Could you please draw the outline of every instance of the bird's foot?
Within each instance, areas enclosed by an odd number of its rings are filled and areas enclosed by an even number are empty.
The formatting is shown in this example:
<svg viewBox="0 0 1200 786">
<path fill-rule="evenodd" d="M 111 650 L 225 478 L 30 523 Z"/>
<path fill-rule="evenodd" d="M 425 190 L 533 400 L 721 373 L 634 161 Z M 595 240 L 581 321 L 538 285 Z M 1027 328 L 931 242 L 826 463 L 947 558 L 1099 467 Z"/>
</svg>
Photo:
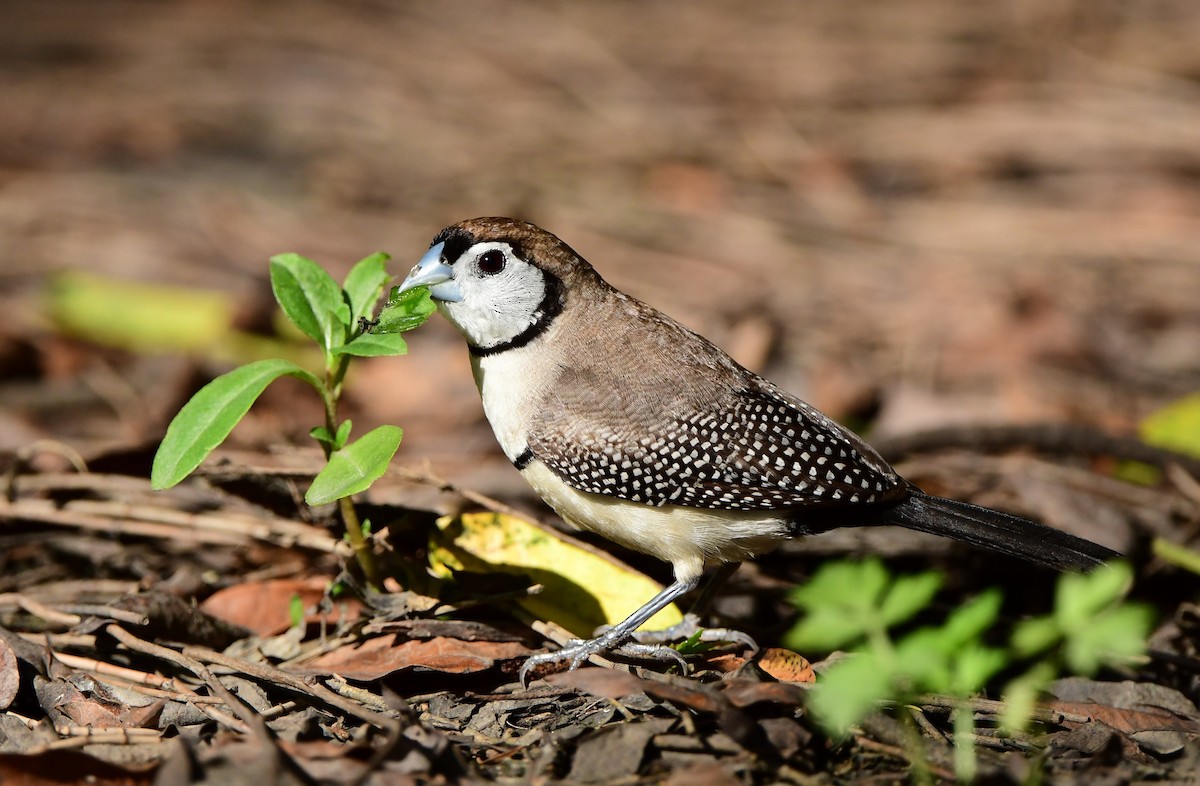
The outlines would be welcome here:
<svg viewBox="0 0 1200 786">
<path fill-rule="evenodd" d="M 689 614 L 680 623 L 660 631 L 637 631 L 629 635 L 614 628 L 602 629 L 597 637 L 587 640 L 573 639 L 557 651 L 530 656 L 521 667 L 519 675 L 522 686 L 527 685 L 531 675 L 552 666 L 554 671 L 573 670 L 593 656 L 609 653 L 635 660 L 648 661 L 677 666 L 685 674 L 689 667 L 682 653 L 669 643 L 693 639 L 708 643 L 732 643 L 745 646 L 756 652 L 759 648 L 755 641 L 745 633 L 730 629 L 701 627 L 697 615 Z"/>
<path fill-rule="evenodd" d="M 616 628 L 602 629 L 595 638 L 585 640 L 575 639 L 569 641 L 558 651 L 530 656 L 521 667 L 519 675 L 522 686 L 527 685 L 530 677 L 535 672 L 541 672 L 547 667 L 552 667 L 554 671 L 573 670 L 593 656 L 609 653 L 639 661 L 650 661 L 677 666 L 686 674 L 688 664 L 680 652 L 664 643 L 673 639 L 667 637 L 661 642 L 644 643 L 635 640 L 638 636 L 637 632 L 631 635 Z"/>
<path fill-rule="evenodd" d="M 528 685 L 531 673 L 545 671 L 544 667 L 551 667 L 549 673 L 565 670 L 573 670 L 586 660 L 615 646 L 616 642 L 606 640 L 605 634 L 595 638 L 586 640 L 572 639 L 557 651 L 529 656 L 519 669 L 519 680 L 523 687 Z M 561 668 L 565 664 L 565 669 Z"/>
<path fill-rule="evenodd" d="M 707 628 L 702 626 L 697 615 L 688 612 L 682 621 L 668 628 L 655 631 L 638 631 L 633 634 L 634 641 L 644 645 L 665 645 L 671 642 L 685 642 L 694 638 L 699 642 L 710 643 L 727 643 L 739 645 L 749 648 L 753 652 L 760 650 L 754 639 L 744 632 L 728 628 Z"/>
</svg>

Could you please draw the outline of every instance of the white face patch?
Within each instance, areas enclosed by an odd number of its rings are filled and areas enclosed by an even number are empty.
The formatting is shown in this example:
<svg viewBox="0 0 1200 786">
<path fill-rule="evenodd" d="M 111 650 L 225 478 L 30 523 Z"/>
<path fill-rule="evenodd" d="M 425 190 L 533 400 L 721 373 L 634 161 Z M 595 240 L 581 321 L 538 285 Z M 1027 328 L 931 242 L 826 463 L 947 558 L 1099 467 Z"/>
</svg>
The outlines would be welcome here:
<svg viewBox="0 0 1200 786">
<path fill-rule="evenodd" d="M 453 269 L 453 279 L 463 298 L 458 302 L 439 302 L 438 307 L 473 346 L 484 348 L 499 345 L 513 340 L 541 318 L 548 284 L 545 274 L 541 270 L 518 257 L 510 244 L 503 242 L 481 242 L 471 246 L 455 260 L 449 260 Z"/>
</svg>

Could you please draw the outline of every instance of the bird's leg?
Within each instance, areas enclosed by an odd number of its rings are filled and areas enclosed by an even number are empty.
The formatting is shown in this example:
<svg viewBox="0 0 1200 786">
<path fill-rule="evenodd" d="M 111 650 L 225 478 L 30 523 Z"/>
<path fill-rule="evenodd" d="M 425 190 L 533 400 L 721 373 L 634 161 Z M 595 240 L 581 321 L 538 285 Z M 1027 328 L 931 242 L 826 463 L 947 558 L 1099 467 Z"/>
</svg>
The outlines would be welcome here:
<svg viewBox="0 0 1200 786">
<path fill-rule="evenodd" d="M 530 656 L 521 667 L 519 674 L 522 685 L 527 684 L 530 673 L 542 666 L 566 663 L 568 669 L 573 669 L 593 655 L 608 651 L 618 647 L 632 637 L 635 631 L 643 624 L 668 605 L 695 588 L 699 584 L 700 576 L 675 581 L 619 623 L 592 639 L 575 641 L 555 652 Z"/>
<path fill-rule="evenodd" d="M 704 582 L 701 592 L 684 617 L 682 621 L 666 629 L 655 631 L 636 631 L 632 637 L 640 644 L 655 647 L 674 641 L 686 640 L 699 633 L 699 640 L 703 642 L 733 643 L 742 644 L 756 653 L 759 649 L 757 643 L 746 633 L 731 628 L 702 628 L 701 623 L 717 593 L 739 568 L 740 562 L 722 563 Z"/>
</svg>

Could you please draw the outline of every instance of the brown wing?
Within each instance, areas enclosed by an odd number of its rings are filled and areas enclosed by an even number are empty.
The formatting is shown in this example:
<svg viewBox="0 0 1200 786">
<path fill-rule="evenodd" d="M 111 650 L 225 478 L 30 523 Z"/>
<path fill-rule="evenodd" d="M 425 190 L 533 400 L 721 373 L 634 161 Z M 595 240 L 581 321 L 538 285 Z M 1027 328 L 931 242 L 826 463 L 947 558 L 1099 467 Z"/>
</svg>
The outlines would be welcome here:
<svg viewBox="0 0 1200 786">
<path fill-rule="evenodd" d="M 668 504 L 722 510 L 769 510 L 902 499 L 907 493 L 904 482 L 856 437 L 800 401 L 781 398 L 772 390 L 745 388 L 725 396 L 715 408 L 680 412 L 672 409 L 679 402 L 664 390 L 662 409 L 647 411 L 647 401 L 639 402 L 636 415 L 603 420 L 569 408 L 569 401 L 544 419 L 529 446 L 533 455 L 575 489 L 660 506 Z M 618 393 L 601 412 L 611 413 Z"/>
</svg>

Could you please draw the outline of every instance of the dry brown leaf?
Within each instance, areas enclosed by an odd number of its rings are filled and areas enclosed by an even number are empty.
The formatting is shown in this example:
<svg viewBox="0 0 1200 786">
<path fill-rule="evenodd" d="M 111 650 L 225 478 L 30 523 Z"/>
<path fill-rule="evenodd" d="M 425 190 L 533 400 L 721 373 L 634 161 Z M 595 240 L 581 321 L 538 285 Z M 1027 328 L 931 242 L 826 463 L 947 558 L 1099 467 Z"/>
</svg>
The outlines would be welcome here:
<svg viewBox="0 0 1200 786">
<path fill-rule="evenodd" d="M 298 579 L 277 579 L 239 584 L 220 590 L 202 603 L 201 608 L 204 612 L 225 621 L 242 626 L 261 636 L 276 635 L 291 626 L 291 605 L 293 596 L 299 596 L 306 611 L 306 621 L 318 619 L 319 615 L 310 611 L 324 597 L 326 588 L 332 579 L 320 576 Z M 358 615 L 362 607 L 356 599 L 337 599 L 338 614 L 344 618 L 352 618 Z"/>
<path fill-rule="evenodd" d="M 655 735 L 665 732 L 676 721 L 660 718 L 640 722 L 612 725 L 589 733 L 579 741 L 567 781 L 581 783 L 612 783 L 631 778 L 639 771 L 648 744 Z"/>
<path fill-rule="evenodd" d="M 41 705 L 57 726 L 76 726 L 96 729 L 111 728 L 138 728 L 152 726 L 164 707 L 165 700 L 152 698 L 126 690 L 113 689 L 101 682 L 85 675 L 78 674 L 68 678 L 58 678 L 38 684 L 36 690 Z"/>
<path fill-rule="evenodd" d="M 783 682 L 796 683 L 815 683 L 815 673 L 810 662 L 799 654 L 790 650 L 779 648 L 768 648 L 762 653 L 757 662 L 759 667 L 774 678 Z"/>
<path fill-rule="evenodd" d="M 762 703 L 778 704 L 790 706 L 798 706 L 804 691 L 794 684 L 785 682 L 762 682 L 746 679 L 733 679 L 724 685 L 722 693 L 734 707 L 743 708 Z"/>
<path fill-rule="evenodd" d="M 16 656 L 12 649 L 4 640 L 0 638 L 0 710 L 7 709 L 14 699 L 20 686 L 20 678 Z"/>
<path fill-rule="evenodd" d="M 48 784 L 86 784 L 90 786 L 136 786 L 140 784 L 150 784 L 156 781 L 154 772 L 148 767 L 123 767 L 80 752 L 68 750 L 51 750 L 31 756 L 12 754 L 0 755 L 0 783 L 17 785 Z"/>
<path fill-rule="evenodd" d="M 710 654 L 705 654 L 703 658 L 703 667 L 709 669 L 722 673 L 731 673 L 736 671 L 747 663 L 749 658 L 743 655 L 734 653 L 714 653 Z"/>
<path fill-rule="evenodd" d="M 298 666 L 294 671 L 311 674 L 337 674 L 354 680 L 374 680 L 404 669 L 417 669 L 459 674 L 472 673 L 487 670 L 498 663 L 528 656 L 532 650 L 517 642 L 467 641 L 445 637 L 396 643 L 396 637 L 385 636 L 367 639 L 359 643 L 345 645 Z"/>
<path fill-rule="evenodd" d="M 1063 698 L 1048 705 L 1052 710 L 1088 717 L 1128 737 L 1144 750 L 1161 755 L 1175 754 L 1190 740 L 1200 736 L 1200 714 L 1193 703 L 1180 692 L 1162 685 L 1129 681 L 1119 682 L 1102 682 L 1080 678 L 1066 678 L 1055 683 L 1052 692 Z"/>
<path fill-rule="evenodd" d="M 1167 710 L 1157 708 L 1139 709 L 1125 708 L 1093 703 L 1053 702 L 1046 706 L 1053 711 L 1086 716 L 1134 739 L 1142 748 L 1164 754 L 1174 753 L 1183 747 L 1187 738 L 1200 736 L 1200 723 L 1193 719 L 1181 717 Z"/>
<path fill-rule="evenodd" d="M 735 786 L 741 783 L 739 779 L 723 766 L 715 761 L 688 766 L 675 770 L 665 782 L 664 786 Z"/>
<path fill-rule="evenodd" d="M 544 680 L 551 685 L 558 687 L 571 687 L 594 696 L 615 700 L 646 692 L 647 681 L 629 673 L 596 667 L 586 667 L 578 669 L 547 675 Z"/>
</svg>

